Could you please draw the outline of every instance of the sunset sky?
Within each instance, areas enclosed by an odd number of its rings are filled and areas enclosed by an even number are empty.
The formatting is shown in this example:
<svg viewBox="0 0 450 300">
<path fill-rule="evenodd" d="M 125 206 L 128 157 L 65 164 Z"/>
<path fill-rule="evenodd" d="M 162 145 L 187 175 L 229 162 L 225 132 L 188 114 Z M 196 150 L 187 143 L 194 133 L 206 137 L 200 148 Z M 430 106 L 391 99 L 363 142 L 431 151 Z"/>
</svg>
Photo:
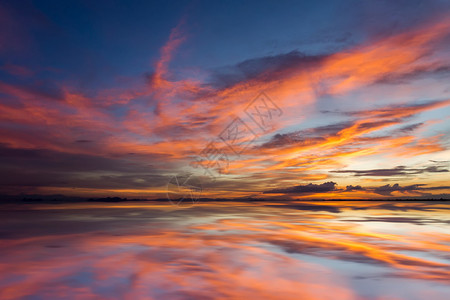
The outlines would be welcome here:
<svg viewBox="0 0 450 300">
<path fill-rule="evenodd" d="M 203 188 L 202 197 L 221 198 L 253 197 L 273 199 L 450 198 L 450 1 L 358 1 L 0 1 L 0 193 L 4 195 L 30 194 L 93 197 L 164 198 L 172 178 L 196 178 Z"/>
</svg>

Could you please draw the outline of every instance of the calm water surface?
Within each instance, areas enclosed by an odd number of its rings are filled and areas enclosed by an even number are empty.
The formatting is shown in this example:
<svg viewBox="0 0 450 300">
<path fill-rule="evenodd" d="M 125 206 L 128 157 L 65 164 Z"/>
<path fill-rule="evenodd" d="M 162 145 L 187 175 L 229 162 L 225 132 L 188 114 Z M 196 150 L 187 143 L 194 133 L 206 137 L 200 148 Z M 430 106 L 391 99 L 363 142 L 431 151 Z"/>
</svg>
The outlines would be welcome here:
<svg viewBox="0 0 450 300">
<path fill-rule="evenodd" d="M 0 205 L 0 299 L 331 299 L 335 300 L 344 299 L 450 299 L 450 203 L 376 202 L 202 203 L 189 208 L 178 208 L 165 203 L 137 203 L 20 204 L 22 205 Z"/>
</svg>

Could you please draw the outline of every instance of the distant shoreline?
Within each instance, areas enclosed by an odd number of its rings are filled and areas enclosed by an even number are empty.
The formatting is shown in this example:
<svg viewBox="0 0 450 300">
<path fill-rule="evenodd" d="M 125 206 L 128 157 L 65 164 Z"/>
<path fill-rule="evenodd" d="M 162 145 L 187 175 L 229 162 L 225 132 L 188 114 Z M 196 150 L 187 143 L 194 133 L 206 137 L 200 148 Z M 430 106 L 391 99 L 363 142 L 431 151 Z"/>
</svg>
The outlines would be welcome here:
<svg viewBox="0 0 450 300">
<path fill-rule="evenodd" d="M 171 202 L 166 198 L 148 199 L 144 199 L 113 197 L 85 198 L 81 197 L 70 197 L 59 195 L 48 196 L 38 195 L 0 195 L 0 204 L 21 204 L 36 204 L 40 203 L 45 204 L 81 203 L 108 203 L 141 202 L 156 202 L 160 203 Z M 450 202 L 450 199 L 442 198 L 398 198 L 376 199 L 281 199 L 259 198 L 201 198 L 196 201 L 195 205 L 208 202 L 240 202 L 244 203 L 263 202 L 300 202 L 304 201 L 311 202 L 350 202 L 348 201 L 357 202 L 365 201 L 363 202 Z M 182 200 L 180 199 L 172 200 L 173 201 Z"/>
</svg>

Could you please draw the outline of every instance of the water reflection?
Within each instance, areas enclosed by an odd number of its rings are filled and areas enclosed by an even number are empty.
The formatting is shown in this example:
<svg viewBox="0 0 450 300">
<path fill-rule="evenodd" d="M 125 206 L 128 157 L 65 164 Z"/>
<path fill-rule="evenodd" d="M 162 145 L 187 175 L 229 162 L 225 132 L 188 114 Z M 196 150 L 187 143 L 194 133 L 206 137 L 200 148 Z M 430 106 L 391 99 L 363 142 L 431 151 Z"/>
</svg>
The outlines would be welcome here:
<svg viewBox="0 0 450 300">
<path fill-rule="evenodd" d="M 169 205 L 157 203 L 34 205 L 4 206 L 0 208 L 1 227 L 0 232 L 0 299 L 264 299 L 447 299 L 450 294 L 450 229 L 449 203 L 383 202 L 340 202 L 228 203 L 201 203 L 188 209 L 178 209 Z"/>
</svg>

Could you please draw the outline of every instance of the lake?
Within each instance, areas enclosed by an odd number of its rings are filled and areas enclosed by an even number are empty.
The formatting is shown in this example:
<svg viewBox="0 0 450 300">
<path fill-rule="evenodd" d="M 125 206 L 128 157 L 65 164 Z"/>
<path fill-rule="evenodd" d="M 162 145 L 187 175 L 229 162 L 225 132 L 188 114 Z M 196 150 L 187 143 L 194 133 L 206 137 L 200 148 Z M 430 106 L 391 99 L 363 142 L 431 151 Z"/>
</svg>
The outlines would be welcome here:
<svg viewBox="0 0 450 300">
<path fill-rule="evenodd" d="M 0 299 L 334 299 L 373 299 L 382 300 L 405 299 L 450 299 L 450 203 L 442 202 L 317 201 L 313 202 L 298 201 L 278 202 L 200 202 L 192 207 L 182 208 L 162 202 L 152 202 L 29 204 L 0 204 Z"/>
</svg>

